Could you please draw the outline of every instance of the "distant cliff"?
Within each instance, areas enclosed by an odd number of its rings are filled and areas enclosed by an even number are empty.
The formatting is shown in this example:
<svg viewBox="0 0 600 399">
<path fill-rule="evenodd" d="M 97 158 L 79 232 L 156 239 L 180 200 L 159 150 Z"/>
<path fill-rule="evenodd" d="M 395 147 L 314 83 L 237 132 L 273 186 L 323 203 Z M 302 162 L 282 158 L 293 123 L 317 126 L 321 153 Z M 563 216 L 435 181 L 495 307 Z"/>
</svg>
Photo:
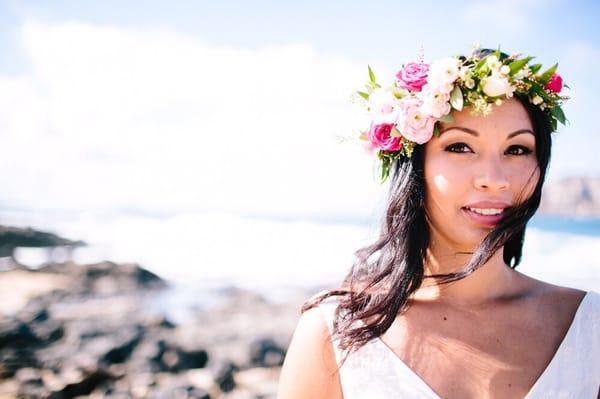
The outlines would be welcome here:
<svg viewBox="0 0 600 399">
<path fill-rule="evenodd" d="M 547 182 L 544 187 L 541 204 L 538 213 L 543 214 L 597 217 L 600 217 L 600 177 L 569 177 L 551 183 Z"/>
</svg>

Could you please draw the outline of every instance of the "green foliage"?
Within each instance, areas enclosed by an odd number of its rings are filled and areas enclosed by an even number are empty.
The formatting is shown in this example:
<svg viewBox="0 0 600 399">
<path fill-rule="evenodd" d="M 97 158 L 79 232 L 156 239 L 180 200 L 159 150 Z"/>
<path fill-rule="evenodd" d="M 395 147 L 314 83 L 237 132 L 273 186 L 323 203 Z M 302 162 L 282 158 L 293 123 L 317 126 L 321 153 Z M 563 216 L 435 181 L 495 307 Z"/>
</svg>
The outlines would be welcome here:
<svg viewBox="0 0 600 399">
<path fill-rule="evenodd" d="M 402 151 L 405 156 L 410 158 L 414 149 L 416 145 L 416 143 L 409 140 L 404 137 L 401 138 L 402 146 Z"/>
<path fill-rule="evenodd" d="M 461 111 L 462 110 L 464 101 L 462 92 L 459 86 L 460 85 L 455 85 L 455 86 L 451 93 L 450 98 L 450 103 L 453 108 L 459 111 Z"/>
<path fill-rule="evenodd" d="M 445 123 L 449 123 L 454 122 L 454 119 L 452 115 L 451 114 L 447 114 L 437 119 L 440 121 Z"/>
<path fill-rule="evenodd" d="M 375 85 L 377 84 L 375 76 L 370 66 L 368 66 L 368 71 L 370 82 Z"/>
<path fill-rule="evenodd" d="M 481 58 L 474 68 L 474 72 L 477 74 L 479 74 L 479 73 L 486 64 L 487 58 L 488 56 Z"/>
<path fill-rule="evenodd" d="M 360 95 L 360 96 L 366 100 L 369 100 L 369 94 L 365 92 L 359 91 L 356 92 Z"/>
<path fill-rule="evenodd" d="M 380 181 L 382 184 L 388 179 L 390 172 L 392 166 L 394 161 L 402 156 L 402 150 L 398 151 L 389 152 L 380 150 L 378 152 L 378 157 L 381 161 L 380 166 Z"/>
<path fill-rule="evenodd" d="M 389 157 L 383 157 L 382 161 L 381 170 L 381 174 L 380 178 L 381 180 L 381 184 L 385 182 L 389 176 L 391 161 Z"/>
<path fill-rule="evenodd" d="M 534 74 L 538 72 L 541 68 L 542 66 L 543 65 L 538 63 L 530 66 L 529 68 L 532 74 Z"/>
<path fill-rule="evenodd" d="M 545 102 L 551 102 L 552 100 L 551 98 L 546 91 L 545 91 L 543 86 L 539 83 L 535 81 L 528 80 L 531 84 L 531 91 L 535 94 L 539 95 Z"/>
<path fill-rule="evenodd" d="M 551 115 L 555 117 L 561 124 L 565 125 L 566 119 L 566 118 L 563 111 L 562 111 L 561 107 L 557 106 L 554 107 L 550 109 Z"/>
<path fill-rule="evenodd" d="M 538 81 L 543 85 L 547 84 L 552 76 L 555 72 L 558 66 L 558 62 L 551 67 L 542 73 Z"/>
<path fill-rule="evenodd" d="M 529 56 L 527 57 L 522 59 L 516 60 L 509 64 L 510 72 L 510 76 L 514 75 L 522 69 L 533 57 Z"/>
</svg>

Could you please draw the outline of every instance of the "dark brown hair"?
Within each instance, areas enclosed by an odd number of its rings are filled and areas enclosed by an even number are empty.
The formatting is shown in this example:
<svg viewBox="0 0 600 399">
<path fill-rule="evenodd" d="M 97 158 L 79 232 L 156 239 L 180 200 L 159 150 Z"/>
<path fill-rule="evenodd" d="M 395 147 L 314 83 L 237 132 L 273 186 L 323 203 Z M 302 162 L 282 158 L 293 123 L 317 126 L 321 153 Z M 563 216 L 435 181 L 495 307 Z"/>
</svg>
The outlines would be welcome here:
<svg viewBox="0 0 600 399">
<path fill-rule="evenodd" d="M 307 301 L 302 308 L 302 312 L 317 305 L 330 296 L 339 296 L 332 337 L 339 339 L 339 346 L 349 354 L 373 339 L 382 335 L 391 325 L 398 314 L 406 310 L 409 297 L 419 288 L 425 278 L 434 278 L 438 284 L 445 284 L 468 276 L 488 261 L 503 246 L 503 259 L 507 266 L 514 269 L 521 261 L 523 242 L 527 223 L 538 209 L 547 170 L 550 161 L 552 125 L 550 119 L 541 109 L 515 94 L 528 113 L 536 139 L 536 155 L 539 171 L 539 178 L 531 195 L 527 199 L 520 198 L 514 207 L 507 208 L 505 216 L 487 235 L 460 272 L 455 273 L 424 276 L 424 261 L 430 238 L 425 212 L 424 145 L 417 145 L 411 158 L 403 158 L 392 165 L 389 196 L 380 235 L 374 243 L 355 252 L 355 261 L 339 289 L 330 290 Z M 493 51 L 488 49 L 477 50 L 477 55 L 484 56 Z M 500 59 L 506 58 L 506 54 L 502 53 Z M 357 326 L 353 324 L 357 321 L 363 321 Z"/>
</svg>

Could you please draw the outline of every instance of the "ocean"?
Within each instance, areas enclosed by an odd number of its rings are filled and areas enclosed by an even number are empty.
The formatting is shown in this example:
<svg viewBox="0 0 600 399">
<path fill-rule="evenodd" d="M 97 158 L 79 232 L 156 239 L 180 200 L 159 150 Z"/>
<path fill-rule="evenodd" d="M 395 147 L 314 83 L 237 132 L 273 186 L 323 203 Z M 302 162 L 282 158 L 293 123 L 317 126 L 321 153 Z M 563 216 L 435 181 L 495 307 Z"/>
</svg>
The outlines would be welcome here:
<svg viewBox="0 0 600 399">
<path fill-rule="evenodd" d="M 354 251 L 372 240 L 378 229 L 376 221 L 370 224 L 363 221 L 324 221 L 316 219 L 302 219 L 248 216 L 215 213 L 149 214 L 129 212 L 97 213 L 35 212 L 14 211 L 0 211 L 0 224 L 27 226 L 56 233 L 67 238 L 86 241 L 88 246 L 77 249 L 73 259 L 81 264 L 109 260 L 116 262 L 135 262 L 171 282 L 173 288 L 158 299 L 159 305 L 170 309 L 204 305 L 213 298 L 206 292 L 215 292 L 224 287 L 236 286 L 258 291 L 272 300 L 283 300 L 294 291 L 335 284 L 341 280 L 352 262 Z M 600 291 L 600 219 L 535 216 L 530 223 L 526 234 L 523 259 L 517 270 L 536 278 L 555 284 L 587 290 Z M 48 252 L 41 249 L 19 249 L 15 256 L 21 262 L 34 268 L 47 260 Z"/>
</svg>

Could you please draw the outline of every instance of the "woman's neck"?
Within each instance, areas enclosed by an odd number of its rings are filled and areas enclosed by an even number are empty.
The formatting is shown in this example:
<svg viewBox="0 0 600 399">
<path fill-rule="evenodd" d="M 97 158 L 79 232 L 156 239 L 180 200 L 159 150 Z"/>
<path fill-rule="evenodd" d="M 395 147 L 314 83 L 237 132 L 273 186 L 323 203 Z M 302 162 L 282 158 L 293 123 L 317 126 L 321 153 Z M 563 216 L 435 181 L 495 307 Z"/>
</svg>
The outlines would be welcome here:
<svg viewBox="0 0 600 399">
<path fill-rule="evenodd" d="M 469 307 L 474 308 L 487 305 L 514 296 L 520 289 L 519 274 L 505 264 L 503 258 L 503 248 L 500 248 L 486 263 L 465 278 L 446 284 L 438 285 L 434 278 L 425 278 L 422 285 L 413 295 L 413 300 L 442 302 L 461 307 Z M 472 254 L 455 254 L 455 251 L 436 251 L 428 248 L 426 258 L 424 262 L 424 276 L 435 274 L 445 274 L 460 271 L 469 261 Z"/>
</svg>

